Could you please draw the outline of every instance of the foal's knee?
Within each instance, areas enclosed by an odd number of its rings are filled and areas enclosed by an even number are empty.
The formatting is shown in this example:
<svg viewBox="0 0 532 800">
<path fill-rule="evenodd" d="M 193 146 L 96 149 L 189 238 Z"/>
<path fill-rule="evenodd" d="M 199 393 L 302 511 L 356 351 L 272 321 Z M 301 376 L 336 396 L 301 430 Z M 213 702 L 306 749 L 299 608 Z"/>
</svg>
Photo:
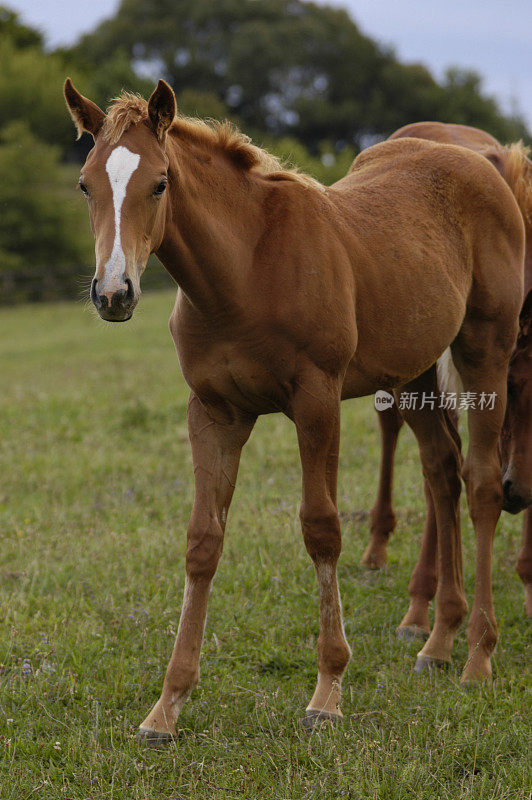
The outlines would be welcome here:
<svg viewBox="0 0 532 800">
<path fill-rule="evenodd" d="M 502 509 L 503 499 L 503 493 L 500 464 L 495 458 L 492 463 L 476 464 L 469 462 L 464 472 L 471 518 L 474 524 L 486 517 L 494 514 L 498 517 Z"/>
<path fill-rule="evenodd" d="M 325 504 L 321 507 L 315 506 L 311 507 L 303 504 L 300 511 L 300 517 L 304 540 L 307 551 L 314 561 L 321 559 L 334 560 L 339 557 L 341 549 L 341 538 L 339 517 L 336 509 L 331 503 L 329 507 Z"/>
<path fill-rule="evenodd" d="M 186 569 L 187 575 L 191 578 L 211 580 L 214 576 L 221 555 L 223 544 L 223 531 L 219 522 L 214 518 L 192 520 L 187 535 Z"/>
</svg>

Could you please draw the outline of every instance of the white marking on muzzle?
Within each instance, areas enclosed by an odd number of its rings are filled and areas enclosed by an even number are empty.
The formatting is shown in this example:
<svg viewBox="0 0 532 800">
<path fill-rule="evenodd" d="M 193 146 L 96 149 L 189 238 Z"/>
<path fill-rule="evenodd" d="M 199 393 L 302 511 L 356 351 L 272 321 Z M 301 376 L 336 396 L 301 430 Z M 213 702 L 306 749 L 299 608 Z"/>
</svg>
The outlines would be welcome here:
<svg viewBox="0 0 532 800">
<path fill-rule="evenodd" d="M 137 168 L 140 161 L 140 155 L 129 151 L 126 147 L 118 146 L 111 153 L 106 163 L 106 167 L 112 191 L 115 223 L 115 236 L 111 255 L 105 266 L 105 272 L 102 287 L 108 282 L 121 282 L 126 266 L 126 261 L 121 242 L 121 210 L 126 194 L 127 185 L 133 173 Z"/>
</svg>

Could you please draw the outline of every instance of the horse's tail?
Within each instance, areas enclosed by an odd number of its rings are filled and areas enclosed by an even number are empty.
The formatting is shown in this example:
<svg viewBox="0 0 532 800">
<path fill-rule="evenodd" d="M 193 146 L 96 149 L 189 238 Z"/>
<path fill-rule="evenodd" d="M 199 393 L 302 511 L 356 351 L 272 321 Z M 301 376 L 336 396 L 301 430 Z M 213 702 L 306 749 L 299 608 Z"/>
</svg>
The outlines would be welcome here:
<svg viewBox="0 0 532 800">
<path fill-rule="evenodd" d="M 451 349 L 447 348 L 437 361 L 437 371 L 438 387 L 442 392 L 449 393 L 455 393 L 458 397 L 463 391 L 463 384 L 459 373 L 454 363 L 452 356 Z"/>
</svg>

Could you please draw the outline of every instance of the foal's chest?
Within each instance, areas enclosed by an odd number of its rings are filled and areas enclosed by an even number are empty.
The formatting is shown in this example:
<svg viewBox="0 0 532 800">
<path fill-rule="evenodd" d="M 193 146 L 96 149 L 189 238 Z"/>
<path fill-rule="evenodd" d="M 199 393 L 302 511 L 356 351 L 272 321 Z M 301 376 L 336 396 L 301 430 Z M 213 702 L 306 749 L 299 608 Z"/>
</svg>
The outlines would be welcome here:
<svg viewBox="0 0 532 800">
<path fill-rule="evenodd" d="M 256 355 L 251 347 L 237 346 L 231 342 L 204 342 L 202 347 L 196 347 L 192 350 L 180 342 L 177 348 L 181 365 L 185 379 L 195 394 L 205 403 L 216 402 L 222 399 L 250 413 L 261 414 L 284 410 L 289 402 L 291 384 L 289 380 L 289 355 L 281 353 L 276 355 L 269 347 L 267 354 Z"/>
</svg>

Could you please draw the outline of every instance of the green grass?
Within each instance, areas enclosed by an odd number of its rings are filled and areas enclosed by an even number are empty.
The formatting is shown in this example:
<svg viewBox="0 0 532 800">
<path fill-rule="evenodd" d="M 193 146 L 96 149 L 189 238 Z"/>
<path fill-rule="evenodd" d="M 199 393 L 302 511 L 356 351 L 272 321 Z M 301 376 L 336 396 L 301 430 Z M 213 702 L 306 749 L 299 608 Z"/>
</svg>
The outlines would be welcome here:
<svg viewBox="0 0 532 800">
<path fill-rule="evenodd" d="M 185 533 L 192 500 L 192 473 L 185 417 L 187 394 L 167 327 L 174 294 L 144 296 L 131 324 L 103 325 L 79 303 L 0 310 L 0 532 L 0 616 L 3 620 L 0 655 L 0 800 L 40 798 L 152 800 L 186 798 L 317 798 L 418 800 L 440 798 L 527 798 L 530 790 L 530 679 L 526 660 L 530 629 L 524 619 L 522 588 L 514 570 L 521 520 L 503 515 L 496 540 L 494 582 L 500 637 L 493 684 L 465 693 L 457 685 L 466 654 L 465 629 L 457 636 L 454 665 L 448 672 L 420 679 L 411 674 L 417 646 L 396 641 L 393 633 L 406 608 L 408 578 L 418 550 L 424 510 L 420 471 L 412 435 L 403 434 L 399 449 L 396 497 L 399 522 L 385 573 L 367 573 L 358 565 L 368 534 L 368 512 L 373 501 L 379 456 L 376 418 L 370 398 L 343 404 L 339 492 L 344 546 L 339 568 L 346 632 L 354 653 L 344 680 L 344 725 L 307 736 L 297 724 L 314 687 L 318 620 L 315 576 L 299 530 L 300 469 L 292 424 L 278 414 L 260 420 L 245 450 L 228 523 L 225 549 L 212 592 L 201 666 L 202 680 L 181 715 L 179 741 L 166 752 L 149 751 L 135 744 L 135 729 L 158 696 L 175 635 L 184 580 Z M 470 600 L 473 586 L 474 548 L 471 524 L 464 523 L 466 585 Z"/>
</svg>

